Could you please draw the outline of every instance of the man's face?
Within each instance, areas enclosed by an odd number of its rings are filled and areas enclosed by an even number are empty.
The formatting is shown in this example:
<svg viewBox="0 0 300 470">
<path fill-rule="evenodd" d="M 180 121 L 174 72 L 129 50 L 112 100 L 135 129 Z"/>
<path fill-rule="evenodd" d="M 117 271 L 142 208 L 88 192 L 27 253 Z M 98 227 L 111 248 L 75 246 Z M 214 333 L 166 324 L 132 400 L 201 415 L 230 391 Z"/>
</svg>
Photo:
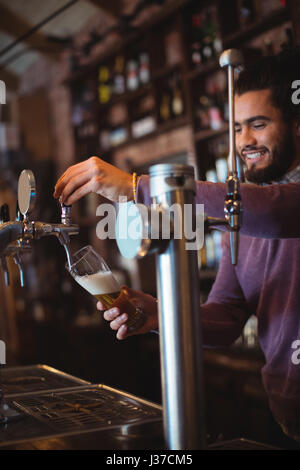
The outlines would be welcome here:
<svg viewBox="0 0 300 470">
<path fill-rule="evenodd" d="M 248 181 L 256 183 L 267 183 L 280 179 L 291 167 L 295 158 L 295 152 L 292 131 L 284 122 L 282 118 L 281 111 L 272 104 L 271 99 L 271 91 L 267 89 L 263 90 L 251 91 L 235 97 L 235 115 L 236 145 L 239 155 L 246 165 L 247 169 L 245 175 Z"/>
</svg>

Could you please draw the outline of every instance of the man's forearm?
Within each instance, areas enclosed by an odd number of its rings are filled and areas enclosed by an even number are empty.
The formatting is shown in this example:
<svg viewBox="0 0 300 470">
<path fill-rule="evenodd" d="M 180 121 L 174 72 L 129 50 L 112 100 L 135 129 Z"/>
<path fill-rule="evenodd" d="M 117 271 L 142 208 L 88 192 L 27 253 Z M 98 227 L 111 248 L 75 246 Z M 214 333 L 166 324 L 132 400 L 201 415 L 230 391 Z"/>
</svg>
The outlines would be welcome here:
<svg viewBox="0 0 300 470">
<path fill-rule="evenodd" d="M 241 233 L 248 236 L 267 238 L 296 238 L 300 237 L 300 219 L 297 215 L 300 205 L 300 183 L 276 184 L 265 186 L 261 186 L 243 183 L 241 186 L 241 191 L 243 214 Z M 224 201 L 227 191 L 227 187 L 226 183 L 214 183 L 198 181 L 196 187 L 196 202 L 199 204 L 204 204 L 204 211 L 208 216 L 215 217 L 224 218 Z M 150 196 L 149 181 L 149 177 L 144 175 L 139 179 L 138 190 L 138 201 L 148 205 L 151 203 Z"/>
</svg>

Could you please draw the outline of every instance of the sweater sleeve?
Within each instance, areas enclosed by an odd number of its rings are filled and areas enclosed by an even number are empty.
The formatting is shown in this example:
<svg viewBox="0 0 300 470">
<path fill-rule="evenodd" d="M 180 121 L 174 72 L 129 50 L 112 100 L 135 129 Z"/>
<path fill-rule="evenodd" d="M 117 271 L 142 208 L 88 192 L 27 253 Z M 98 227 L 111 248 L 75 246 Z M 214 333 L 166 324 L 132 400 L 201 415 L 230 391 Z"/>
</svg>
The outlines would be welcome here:
<svg viewBox="0 0 300 470">
<path fill-rule="evenodd" d="M 274 184 L 263 186 L 241 183 L 241 195 L 243 212 L 242 225 L 240 233 L 248 236 L 274 239 L 283 238 L 296 238 L 300 237 L 300 183 Z M 196 203 L 200 204 L 204 204 L 204 211 L 208 216 L 215 217 L 224 218 L 224 202 L 227 191 L 227 185 L 224 183 L 214 183 L 198 181 L 196 185 Z M 140 178 L 138 189 L 138 196 L 143 203 L 150 204 L 149 183 L 149 176 L 144 176 Z"/>
<path fill-rule="evenodd" d="M 233 343 L 240 335 L 247 320 L 253 312 L 249 311 L 248 307 L 231 261 L 229 241 L 229 234 L 226 234 L 224 243 L 222 256 L 217 276 L 206 303 L 201 306 L 201 323 L 202 329 L 203 345 L 207 347 L 216 347 L 227 346 Z"/>
</svg>

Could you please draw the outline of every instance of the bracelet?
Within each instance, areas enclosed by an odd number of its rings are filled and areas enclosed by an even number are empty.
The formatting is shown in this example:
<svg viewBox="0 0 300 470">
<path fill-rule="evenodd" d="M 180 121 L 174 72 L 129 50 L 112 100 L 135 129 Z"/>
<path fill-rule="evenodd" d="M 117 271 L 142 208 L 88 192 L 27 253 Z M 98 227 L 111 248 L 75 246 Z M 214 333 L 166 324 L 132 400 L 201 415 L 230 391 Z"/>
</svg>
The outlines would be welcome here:
<svg viewBox="0 0 300 470">
<path fill-rule="evenodd" d="M 137 174 L 134 172 L 132 176 L 132 180 L 133 196 L 134 201 L 136 204 L 136 200 L 137 184 Z"/>
</svg>

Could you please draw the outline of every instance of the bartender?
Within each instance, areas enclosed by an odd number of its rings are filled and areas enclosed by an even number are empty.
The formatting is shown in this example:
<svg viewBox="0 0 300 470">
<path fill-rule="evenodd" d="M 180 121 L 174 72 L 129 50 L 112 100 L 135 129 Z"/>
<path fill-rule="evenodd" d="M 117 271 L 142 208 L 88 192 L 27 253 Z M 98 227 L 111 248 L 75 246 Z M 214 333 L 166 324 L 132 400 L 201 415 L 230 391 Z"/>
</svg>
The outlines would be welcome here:
<svg viewBox="0 0 300 470">
<path fill-rule="evenodd" d="M 251 314 L 257 314 L 259 341 L 267 362 L 262 370 L 262 379 L 273 415 L 286 435 L 300 444 L 300 219 L 300 106 L 293 98 L 295 81 L 300 80 L 300 51 L 296 49 L 282 52 L 276 56 L 266 57 L 248 67 L 240 74 L 236 84 L 235 108 L 236 124 L 236 146 L 240 157 L 246 165 L 246 183 L 241 184 L 241 194 L 243 202 L 243 218 L 237 267 L 231 264 L 229 236 L 226 232 L 220 268 L 206 304 L 201 305 L 203 342 L 208 346 L 224 346 L 232 344 L 240 335 L 247 320 Z M 132 176 L 95 157 L 91 158 L 71 167 L 61 176 L 56 185 L 54 195 L 67 204 L 72 204 L 90 192 L 95 192 L 117 202 L 120 195 L 133 199 Z M 213 183 L 198 181 L 195 202 L 203 204 L 206 214 L 213 217 L 223 217 L 224 200 L 227 188 L 225 183 Z M 129 294 L 148 316 L 146 323 L 137 333 L 144 333 L 158 327 L 156 300 L 149 295 L 128 289 Z M 103 313 L 119 340 L 129 336 L 125 323 L 127 319 L 126 313 L 115 307 Z M 141 175 L 137 188 L 137 200 L 150 205 L 149 178 Z M 104 310 L 104 306 L 98 301 L 98 310 Z"/>
</svg>

